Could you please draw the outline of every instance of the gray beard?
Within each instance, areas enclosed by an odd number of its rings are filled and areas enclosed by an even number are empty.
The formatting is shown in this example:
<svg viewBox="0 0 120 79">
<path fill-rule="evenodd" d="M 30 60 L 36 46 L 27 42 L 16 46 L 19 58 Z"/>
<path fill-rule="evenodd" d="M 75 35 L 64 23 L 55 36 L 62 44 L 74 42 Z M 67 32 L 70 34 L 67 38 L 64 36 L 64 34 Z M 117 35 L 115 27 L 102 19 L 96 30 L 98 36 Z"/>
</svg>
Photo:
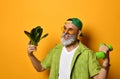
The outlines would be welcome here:
<svg viewBox="0 0 120 79">
<path fill-rule="evenodd" d="M 64 46 L 67 46 L 72 44 L 76 41 L 77 35 L 74 35 L 66 34 L 70 36 L 69 39 L 65 40 L 67 39 L 64 39 L 64 36 L 67 35 L 63 33 L 62 38 L 61 36 L 61 41 Z"/>
</svg>

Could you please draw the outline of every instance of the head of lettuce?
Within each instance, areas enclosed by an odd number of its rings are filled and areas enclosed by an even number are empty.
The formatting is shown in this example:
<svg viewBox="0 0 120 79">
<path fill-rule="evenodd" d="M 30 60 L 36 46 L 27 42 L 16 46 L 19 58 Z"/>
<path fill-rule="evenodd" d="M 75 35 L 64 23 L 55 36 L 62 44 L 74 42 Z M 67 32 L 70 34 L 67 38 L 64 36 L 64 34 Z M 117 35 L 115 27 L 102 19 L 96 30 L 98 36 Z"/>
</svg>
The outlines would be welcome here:
<svg viewBox="0 0 120 79">
<path fill-rule="evenodd" d="M 49 35 L 47 34 L 46 34 L 42 36 L 43 28 L 40 26 L 36 26 L 38 27 L 33 28 L 30 32 L 26 31 L 23 32 L 28 36 L 30 40 L 30 44 L 33 45 L 38 46 L 38 43 L 39 41 Z"/>
</svg>

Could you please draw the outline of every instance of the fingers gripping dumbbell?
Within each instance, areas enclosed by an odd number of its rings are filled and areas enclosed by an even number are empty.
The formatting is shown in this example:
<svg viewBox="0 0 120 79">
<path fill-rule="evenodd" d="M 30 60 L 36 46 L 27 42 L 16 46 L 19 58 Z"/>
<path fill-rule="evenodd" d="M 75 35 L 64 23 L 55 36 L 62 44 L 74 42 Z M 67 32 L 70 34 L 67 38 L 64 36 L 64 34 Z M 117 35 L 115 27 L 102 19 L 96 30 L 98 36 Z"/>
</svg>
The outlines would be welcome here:
<svg viewBox="0 0 120 79">
<path fill-rule="evenodd" d="M 98 59 L 105 58 L 106 54 L 102 51 L 98 51 L 97 53 L 96 51 L 96 56 Z M 109 44 L 101 43 L 100 46 L 104 45 L 108 47 L 109 51 L 112 51 L 113 49 L 111 45 Z"/>
</svg>

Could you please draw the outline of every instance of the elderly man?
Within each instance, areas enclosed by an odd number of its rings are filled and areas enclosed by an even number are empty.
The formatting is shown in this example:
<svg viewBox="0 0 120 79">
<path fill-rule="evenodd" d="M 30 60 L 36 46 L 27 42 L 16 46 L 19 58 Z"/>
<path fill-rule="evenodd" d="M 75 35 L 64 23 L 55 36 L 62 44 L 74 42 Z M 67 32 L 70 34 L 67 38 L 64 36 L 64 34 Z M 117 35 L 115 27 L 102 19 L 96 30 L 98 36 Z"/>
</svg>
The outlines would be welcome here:
<svg viewBox="0 0 120 79">
<path fill-rule="evenodd" d="M 78 38 L 81 35 L 82 23 L 78 18 L 70 18 L 68 19 L 67 19 L 64 25 L 63 29 L 63 33 L 61 37 L 61 40 L 62 44 L 59 44 L 52 49 L 50 51 L 46 57 L 45 57 L 43 61 L 39 61 L 34 55 L 33 53 L 36 49 L 36 46 L 32 45 L 28 45 L 28 55 L 35 69 L 39 72 L 43 71 L 47 69 L 50 69 L 50 74 L 49 79 L 91 79 L 89 78 L 98 79 L 106 79 L 107 77 L 108 72 L 109 68 L 109 48 L 108 50 L 107 46 L 102 46 L 98 49 L 101 51 L 103 51 L 107 54 L 106 55 L 103 62 L 101 67 L 98 61 L 97 61 L 95 53 L 88 48 L 84 45 L 81 42 Z"/>
</svg>

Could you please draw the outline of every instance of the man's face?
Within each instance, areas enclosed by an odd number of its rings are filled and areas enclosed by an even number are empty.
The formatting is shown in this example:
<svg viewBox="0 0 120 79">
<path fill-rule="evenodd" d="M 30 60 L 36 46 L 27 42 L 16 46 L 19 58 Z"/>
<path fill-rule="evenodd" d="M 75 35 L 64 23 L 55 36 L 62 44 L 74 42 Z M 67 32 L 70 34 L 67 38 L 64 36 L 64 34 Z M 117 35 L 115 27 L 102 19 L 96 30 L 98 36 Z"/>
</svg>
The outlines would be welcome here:
<svg viewBox="0 0 120 79">
<path fill-rule="evenodd" d="M 67 46 L 73 44 L 77 39 L 78 33 L 79 31 L 77 27 L 70 22 L 69 23 L 65 23 L 64 27 L 63 28 L 63 32 L 61 40 L 63 44 L 63 45 Z"/>
</svg>

